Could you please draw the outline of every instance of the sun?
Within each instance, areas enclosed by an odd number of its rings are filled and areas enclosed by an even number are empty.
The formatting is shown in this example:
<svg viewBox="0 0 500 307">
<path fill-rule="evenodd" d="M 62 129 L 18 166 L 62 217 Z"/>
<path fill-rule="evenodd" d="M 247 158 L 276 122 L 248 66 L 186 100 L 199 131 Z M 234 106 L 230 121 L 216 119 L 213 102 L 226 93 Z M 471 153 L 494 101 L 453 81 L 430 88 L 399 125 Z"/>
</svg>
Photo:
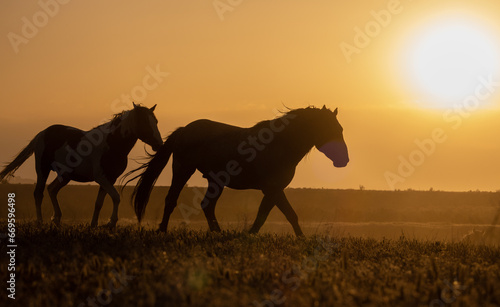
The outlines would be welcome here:
<svg viewBox="0 0 500 307">
<path fill-rule="evenodd" d="M 415 100 L 423 107 L 432 108 L 449 108 L 459 103 L 474 92 L 480 82 L 480 78 L 488 78 L 492 75 L 497 76 L 499 71 L 500 55 L 497 41 L 491 31 L 478 21 L 462 18 L 451 18 L 431 23 L 414 36 L 405 53 L 405 68 L 413 88 L 419 98 Z"/>
</svg>

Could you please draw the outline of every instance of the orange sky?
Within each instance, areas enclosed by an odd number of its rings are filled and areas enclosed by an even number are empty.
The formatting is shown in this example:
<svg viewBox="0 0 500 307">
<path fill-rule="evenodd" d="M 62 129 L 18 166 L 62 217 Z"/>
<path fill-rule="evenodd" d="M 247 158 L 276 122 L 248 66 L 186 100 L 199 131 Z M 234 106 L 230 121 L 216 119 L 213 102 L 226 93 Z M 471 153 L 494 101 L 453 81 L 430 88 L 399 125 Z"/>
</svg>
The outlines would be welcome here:
<svg viewBox="0 0 500 307">
<path fill-rule="evenodd" d="M 198 118 L 207 118 L 236 125 L 249 126 L 261 120 L 273 118 L 275 109 L 304 107 L 309 105 L 339 107 L 339 117 L 350 153 L 350 164 L 344 169 L 335 169 L 327 158 L 315 150 L 300 163 L 292 187 L 356 188 L 381 189 L 500 190 L 500 140 L 500 99 L 493 89 L 477 109 L 459 112 L 436 97 L 455 95 L 452 102 L 460 104 L 481 84 L 479 77 L 497 76 L 496 48 L 500 43 L 500 3 L 496 1 L 325 1 L 243 1 L 148 1 L 147 5 L 137 1 L 71 1 L 41 0 L 49 14 L 36 2 L 9 1 L 0 3 L 0 23 L 4 38 L 0 43 L 0 63 L 2 91 L 2 111 L 0 115 L 0 161 L 8 162 L 37 133 L 52 124 L 59 123 L 89 129 L 127 106 L 131 98 L 148 106 L 158 104 L 156 111 L 162 136 Z M 425 42 L 442 28 L 446 29 L 447 23 L 458 25 L 465 35 L 458 35 L 457 47 L 470 41 L 478 48 L 464 47 L 457 56 L 454 50 L 430 50 L 445 59 L 451 82 L 441 84 L 445 78 L 433 73 L 429 58 L 425 53 Z M 24 178 L 35 178 L 34 164 L 32 158 L 15 174 Z M 434 132 L 441 136 L 434 146 L 419 148 Z M 359 28 L 365 35 L 370 27 L 373 35 L 360 46 Z M 168 167 L 159 180 L 159 184 L 168 185 L 171 173 Z M 130 158 L 141 157 L 143 143 L 137 145 Z M 206 185 L 199 175 L 191 180 L 190 185 Z M 455 83 L 453 76 L 468 77 L 463 83 Z M 147 77 L 151 70 L 158 70 L 157 79 Z M 346 56 L 346 45 L 358 50 Z M 431 83 L 433 93 L 419 83 Z M 465 55 L 470 61 L 452 61 Z M 420 76 L 411 70 L 419 64 Z M 148 81 L 146 91 L 143 83 L 145 76 Z M 413 52 L 422 49 L 424 55 Z"/>
</svg>

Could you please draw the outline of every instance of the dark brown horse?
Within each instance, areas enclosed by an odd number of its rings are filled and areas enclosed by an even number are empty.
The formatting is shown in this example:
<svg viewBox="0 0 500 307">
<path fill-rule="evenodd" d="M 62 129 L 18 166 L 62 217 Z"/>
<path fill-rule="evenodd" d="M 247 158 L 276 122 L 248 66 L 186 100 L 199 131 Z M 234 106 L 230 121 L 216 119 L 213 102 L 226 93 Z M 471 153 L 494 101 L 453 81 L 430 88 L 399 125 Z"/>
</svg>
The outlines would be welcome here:
<svg viewBox="0 0 500 307">
<path fill-rule="evenodd" d="M 21 151 L 17 157 L 0 172 L 0 180 L 13 174 L 31 155 L 35 153 L 35 164 L 37 175 L 37 181 L 34 194 L 38 223 L 42 222 L 41 206 L 45 187 L 50 171 L 55 171 L 58 176 L 47 188 L 54 208 L 53 222 L 59 224 L 62 215 L 57 198 L 58 192 L 72 180 L 80 182 L 97 182 L 100 186 L 91 225 L 97 226 L 99 213 L 102 207 L 105 196 L 109 194 L 113 201 L 113 211 L 108 226 L 114 227 L 118 219 L 118 207 L 120 200 L 120 195 L 113 185 L 126 168 L 128 155 L 138 139 L 140 139 L 151 146 L 155 151 L 159 149 L 163 142 L 157 127 L 157 120 L 153 113 L 156 105 L 151 108 L 134 105 L 134 108 L 115 115 L 112 120 L 88 131 L 61 125 L 53 125 L 37 134 L 33 140 Z"/>
<path fill-rule="evenodd" d="M 283 192 L 294 176 L 296 166 L 300 161 L 314 146 L 331 159 L 335 167 L 345 167 L 349 161 L 347 148 L 343 138 L 343 130 L 337 119 L 337 108 L 333 112 L 325 107 L 321 109 L 309 107 L 309 108 L 292 110 L 273 120 L 263 121 L 250 128 L 241 128 L 207 120 L 197 120 L 173 132 L 150 161 L 137 170 L 144 169 L 143 173 L 134 178 L 140 177 L 134 192 L 134 206 L 139 222 L 143 215 L 152 189 L 158 177 L 173 153 L 173 177 L 171 186 L 165 200 L 165 207 L 163 219 L 160 225 L 160 231 L 166 231 L 170 215 L 177 204 L 177 200 L 182 189 L 195 170 L 199 170 L 208 181 L 208 189 L 201 204 L 211 231 L 220 231 L 214 212 L 217 200 L 226 186 L 235 189 L 257 189 L 262 191 L 264 195 L 255 221 L 249 232 L 255 233 L 259 231 L 272 208 L 276 205 L 284 214 L 298 236 L 303 234 L 298 222 L 298 218 Z"/>
</svg>

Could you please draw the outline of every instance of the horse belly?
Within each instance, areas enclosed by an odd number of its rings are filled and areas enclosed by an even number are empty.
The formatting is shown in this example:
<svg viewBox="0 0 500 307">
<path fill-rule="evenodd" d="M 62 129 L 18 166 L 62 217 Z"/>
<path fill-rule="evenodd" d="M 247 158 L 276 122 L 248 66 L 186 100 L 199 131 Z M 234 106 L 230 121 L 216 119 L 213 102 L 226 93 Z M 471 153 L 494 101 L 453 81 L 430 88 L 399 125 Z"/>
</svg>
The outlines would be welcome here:
<svg viewBox="0 0 500 307">
<path fill-rule="evenodd" d="M 116 180 L 125 170 L 127 166 L 128 160 L 127 156 L 119 155 L 113 155 L 108 153 L 104 154 L 100 160 L 100 168 L 103 172 L 105 177 L 112 181 Z"/>
<path fill-rule="evenodd" d="M 248 189 L 256 189 L 260 190 L 271 189 L 284 189 L 290 183 L 294 176 L 294 169 L 284 169 L 267 168 L 255 165 L 241 165 L 235 160 L 230 160 L 223 166 L 208 168 L 197 168 L 207 180 L 216 182 L 219 185 L 239 190 Z"/>
<path fill-rule="evenodd" d="M 72 150 L 68 150 L 67 148 L 61 148 L 55 152 L 54 156 L 54 160 L 52 164 L 52 169 L 57 173 L 60 178 L 64 178 L 70 180 L 81 182 L 87 182 L 94 181 L 94 175 L 92 159 L 83 157 L 83 156 Z"/>
</svg>

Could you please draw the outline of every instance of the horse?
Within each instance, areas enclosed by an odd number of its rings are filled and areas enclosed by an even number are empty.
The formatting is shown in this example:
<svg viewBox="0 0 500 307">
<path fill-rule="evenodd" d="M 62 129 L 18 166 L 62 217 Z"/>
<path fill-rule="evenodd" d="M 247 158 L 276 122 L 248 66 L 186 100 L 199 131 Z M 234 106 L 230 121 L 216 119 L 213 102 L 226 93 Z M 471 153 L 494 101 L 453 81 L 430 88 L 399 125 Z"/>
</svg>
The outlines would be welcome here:
<svg viewBox="0 0 500 307">
<path fill-rule="evenodd" d="M 61 125 L 53 125 L 38 133 L 31 141 L 17 156 L 12 162 L 8 163 L 0 173 L 0 180 L 8 176 L 12 176 L 19 167 L 33 154 L 35 155 L 35 164 L 37 179 L 34 194 L 38 224 L 43 222 L 41 208 L 45 185 L 51 171 L 55 171 L 58 175 L 48 186 L 48 192 L 54 208 L 53 222 L 59 226 L 62 215 L 57 198 L 58 192 L 72 180 L 79 182 L 90 182 L 94 181 L 100 185 L 91 224 L 92 228 L 98 225 L 98 219 L 106 194 L 111 196 L 113 203 L 113 211 L 108 226 L 112 228 L 116 225 L 118 218 L 118 208 L 120 200 L 120 195 L 113 185 L 126 168 L 128 155 L 138 139 L 151 146 L 154 151 L 158 150 L 163 143 L 157 124 L 157 120 L 153 112 L 156 106 L 149 108 L 133 103 L 133 108 L 114 115 L 110 121 L 102 124 L 88 131 L 83 131 L 73 127 Z"/>
<path fill-rule="evenodd" d="M 332 160 L 335 167 L 345 167 L 349 161 L 348 152 L 343 136 L 343 129 L 337 119 L 338 109 L 332 111 L 324 106 L 322 108 L 309 107 L 301 109 L 289 110 L 280 117 L 260 122 L 249 128 L 242 128 L 204 119 L 195 121 L 174 131 L 165 141 L 163 145 L 149 161 L 128 174 L 141 170 L 141 173 L 128 181 L 139 178 L 132 196 L 135 213 L 140 223 L 146 208 L 152 188 L 169 159 L 173 154 L 173 176 L 171 186 L 166 197 L 163 218 L 158 230 L 165 233 L 172 212 L 177 204 L 177 200 L 183 187 L 196 170 L 199 170 L 208 181 L 208 187 L 201 205 L 211 231 L 221 231 L 215 215 L 215 206 L 224 188 L 261 190 L 264 195 L 255 221 L 250 229 L 250 233 L 257 233 L 265 221 L 272 208 L 276 205 L 291 224 L 297 237 L 304 235 L 298 223 L 298 217 L 285 196 L 284 190 L 293 179 L 296 166 L 314 146 Z"/>
</svg>

